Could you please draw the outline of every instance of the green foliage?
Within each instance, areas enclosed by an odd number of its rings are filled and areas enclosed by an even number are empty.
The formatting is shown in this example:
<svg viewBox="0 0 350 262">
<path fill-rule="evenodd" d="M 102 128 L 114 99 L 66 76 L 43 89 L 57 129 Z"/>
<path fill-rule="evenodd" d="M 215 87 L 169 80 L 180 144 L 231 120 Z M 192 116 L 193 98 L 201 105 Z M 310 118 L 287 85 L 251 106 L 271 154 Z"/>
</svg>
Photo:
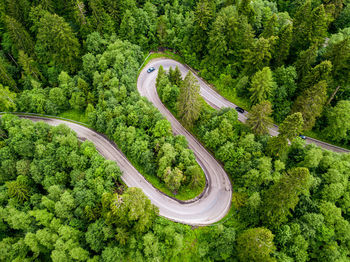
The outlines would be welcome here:
<svg viewBox="0 0 350 262">
<path fill-rule="evenodd" d="M 251 83 L 251 87 L 249 90 L 251 93 L 251 102 L 254 104 L 260 103 L 268 98 L 271 93 L 273 87 L 275 83 L 274 82 L 272 77 L 272 73 L 269 67 L 264 67 L 262 70 L 257 72 L 252 78 Z"/>
<path fill-rule="evenodd" d="M 268 129 L 272 126 L 272 121 L 270 117 L 272 111 L 271 107 L 271 103 L 267 101 L 264 101 L 259 104 L 254 105 L 251 110 L 247 119 L 247 124 L 252 130 L 255 134 L 260 135 L 266 134 L 268 133 Z"/>
<path fill-rule="evenodd" d="M 288 170 L 288 174 L 283 175 L 281 179 L 268 189 L 265 193 L 262 213 L 261 217 L 265 224 L 274 227 L 278 227 L 282 223 L 288 221 L 287 217 L 291 214 L 289 210 L 293 210 L 298 203 L 300 194 L 306 195 L 309 193 L 310 181 L 310 176 L 308 168 L 296 168 L 289 171 Z"/>
<path fill-rule="evenodd" d="M 339 101 L 335 107 L 331 109 L 327 115 L 328 125 L 324 131 L 331 140 L 338 141 L 343 141 L 347 142 L 349 137 L 350 125 L 350 101 Z"/>
<path fill-rule="evenodd" d="M 326 102 L 327 96 L 326 91 L 327 83 L 324 81 L 320 81 L 312 87 L 305 90 L 296 100 L 293 106 L 293 112 L 301 112 L 303 116 L 304 122 L 304 130 L 310 130 L 314 125 L 317 117 L 321 115 L 324 106 Z"/>
<path fill-rule="evenodd" d="M 37 39 L 35 49 L 37 55 L 41 63 L 51 63 L 66 70 L 73 72 L 77 69 L 78 63 L 77 64 L 80 46 L 79 42 L 71 28 L 63 18 L 55 14 L 51 14 L 45 11 L 39 21 L 35 21 L 35 25 L 37 28 Z"/>
<path fill-rule="evenodd" d="M 191 127 L 198 118 L 201 110 L 200 91 L 200 87 L 198 84 L 196 79 L 190 71 L 189 71 L 180 87 L 180 92 L 177 103 L 178 108 L 179 116 L 185 125 Z"/>
<path fill-rule="evenodd" d="M 239 235 L 237 239 L 237 243 L 238 255 L 241 261 L 275 261 L 275 259 L 271 257 L 271 254 L 276 248 L 273 242 L 274 236 L 270 230 L 266 228 L 252 228 L 245 231 Z"/>
</svg>

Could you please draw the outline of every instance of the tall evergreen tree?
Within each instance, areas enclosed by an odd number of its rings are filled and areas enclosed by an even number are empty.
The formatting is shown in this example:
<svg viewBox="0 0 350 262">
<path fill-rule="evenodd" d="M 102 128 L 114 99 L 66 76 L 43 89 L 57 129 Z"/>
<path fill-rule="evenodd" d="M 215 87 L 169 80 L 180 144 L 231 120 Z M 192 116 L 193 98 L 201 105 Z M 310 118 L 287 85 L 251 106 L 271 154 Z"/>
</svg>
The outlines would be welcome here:
<svg viewBox="0 0 350 262">
<path fill-rule="evenodd" d="M 29 57 L 26 53 L 21 50 L 19 53 L 18 63 L 22 68 L 25 74 L 34 78 L 37 80 L 43 80 L 43 76 L 40 71 L 37 65 L 37 64 L 33 58 Z"/>
<path fill-rule="evenodd" d="M 302 113 L 298 112 L 287 116 L 287 117 L 280 126 L 279 129 L 279 136 L 283 137 L 291 141 L 296 137 L 299 135 L 303 128 L 304 121 L 303 120 Z"/>
<path fill-rule="evenodd" d="M 298 80 L 300 81 L 308 74 L 312 67 L 312 66 L 316 61 L 317 52 L 317 48 L 315 44 L 308 49 L 304 51 L 301 51 L 297 60 L 295 64 L 296 70 L 297 68 Z"/>
<path fill-rule="evenodd" d="M 324 8 L 324 7 L 321 3 L 321 5 L 314 9 L 311 14 L 311 25 L 312 27 L 310 37 L 310 44 L 315 44 L 320 47 L 324 44 L 325 39 L 327 35 L 328 23 L 326 14 Z"/>
<path fill-rule="evenodd" d="M 6 11 L 6 15 L 8 15 L 12 17 L 21 24 L 28 28 L 29 25 L 29 18 L 30 6 L 30 2 L 27 0 L 5 0 Z"/>
<path fill-rule="evenodd" d="M 18 22 L 13 18 L 5 15 L 4 18 L 5 25 L 8 33 L 14 46 L 13 46 L 16 51 L 16 54 L 19 50 L 23 50 L 27 53 L 33 53 L 34 47 L 34 43 L 31 37 L 25 28 Z"/>
<path fill-rule="evenodd" d="M 0 84 L 2 84 L 6 86 L 8 86 L 12 88 L 18 88 L 16 87 L 16 83 L 15 81 L 11 75 L 8 71 L 6 65 L 7 63 L 5 59 L 1 55 L 0 57 Z"/>
<path fill-rule="evenodd" d="M 311 29 L 312 24 L 311 19 L 312 18 L 311 13 L 312 11 L 311 0 L 306 0 L 305 3 L 299 6 L 295 15 L 293 19 L 293 49 L 294 51 L 306 49 L 308 47 L 311 33 Z"/>
<path fill-rule="evenodd" d="M 193 47 L 197 54 L 201 56 L 206 53 L 206 49 L 207 41 L 208 37 L 209 27 L 215 15 L 215 5 L 214 1 L 210 0 L 200 0 L 197 4 L 196 8 L 194 12 L 194 22 L 193 43 Z"/>
<path fill-rule="evenodd" d="M 302 113 L 304 122 L 304 130 L 311 130 L 314 125 L 317 117 L 321 115 L 322 111 L 327 99 L 327 93 L 326 91 L 327 85 L 326 81 L 320 81 L 320 82 L 302 92 L 300 96 L 298 96 L 293 106 L 292 112 L 298 112 Z"/>
<path fill-rule="evenodd" d="M 268 21 L 267 24 L 264 29 L 260 36 L 266 39 L 267 39 L 272 36 L 275 36 L 277 24 L 277 15 L 275 14 L 274 13 Z"/>
<path fill-rule="evenodd" d="M 299 201 L 299 196 L 302 194 L 308 194 L 310 185 L 310 174 L 308 169 L 303 167 L 291 169 L 287 174 L 283 175 L 281 179 L 273 185 L 265 192 L 264 199 L 262 207 L 262 213 L 261 217 L 265 224 L 270 226 L 273 228 L 277 228 L 282 223 L 287 221 L 290 214 L 290 210 L 294 210 Z"/>
<path fill-rule="evenodd" d="M 254 9 L 251 4 L 251 0 L 241 0 L 237 9 L 239 14 L 247 17 L 250 24 L 253 24 L 255 20 L 256 13 Z"/>
<path fill-rule="evenodd" d="M 308 74 L 307 74 L 299 85 L 301 90 L 308 88 L 323 80 L 327 82 L 329 82 L 332 70 L 332 64 L 329 60 L 325 60 L 310 70 Z"/>
<path fill-rule="evenodd" d="M 57 65 L 62 67 L 67 70 L 72 71 L 76 71 L 78 64 L 78 59 L 80 46 L 79 42 L 74 33 L 71 27 L 67 24 L 63 18 L 55 14 L 45 13 L 38 23 L 37 41 L 36 44 L 35 49 L 39 59 L 43 63 L 52 63 L 57 66 Z"/>
<path fill-rule="evenodd" d="M 263 67 L 269 66 L 269 63 L 272 57 L 272 51 L 277 39 L 277 37 L 273 36 L 267 39 L 261 37 L 258 39 L 256 39 L 252 47 L 248 49 L 245 50 L 245 58 L 243 62 L 244 62 L 245 66 L 245 71 L 249 75 L 251 75 L 257 71 L 263 69 Z"/>
<path fill-rule="evenodd" d="M 246 123 L 252 130 L 255 134 L 260 135 L 267 134 L 268 132 L 268 128 L 273 125 L 272 124 L 272 120 L 270 116 L 272 112 L 271 103 L 268 101 L 264 101 L 260 103 L 253 106 L 250 112 Z"/>
<path fill-rule="evenodd" d="M 198 84 L 196 79 L 190 71 L 189 71 L 180 87 L 180 94 L 178 100 L 178 109 L 179 115 L 186 126 L 192 126 L 194 122 L 198 119 L 201 110 L 200 91 L 200 87 Z"/>
<path fill-rule="evenodd" d="M 346 87 L 349 83 L 350 75 L 350 36 L 343 36 L 343 39 L 341 39 L 332 43 L 327 47 L 325 57 L 326 59 L 330 60 L 333 66 L 332 76 L 335 84 L 338 86 Z"/>
<path fill-rule="evenodd" d="M 282 66 L 289 54 L 289 51 L 292 40 L 293 32 L 293 27 L 292 23 L 289 23 L 289 24 L 283 27 L 280 31 L 278 36 L 279 38 L 276 45 L 276 50 L 274 54 L 274 58 L 277 67 Z"/>
<path fill-rule="evenodd" d="M 268 98 L 270 94 L 275 83 L 274 82 L 272 77 L 272 73 L 269 67 L 264 67 L 262 70 L 257 72 L 252 78 L 251 82 L 251 86 L 249 90 L 251 92 L 251 96 L 250 99 L 252 104 L 260 103 Z"/>
</svg>

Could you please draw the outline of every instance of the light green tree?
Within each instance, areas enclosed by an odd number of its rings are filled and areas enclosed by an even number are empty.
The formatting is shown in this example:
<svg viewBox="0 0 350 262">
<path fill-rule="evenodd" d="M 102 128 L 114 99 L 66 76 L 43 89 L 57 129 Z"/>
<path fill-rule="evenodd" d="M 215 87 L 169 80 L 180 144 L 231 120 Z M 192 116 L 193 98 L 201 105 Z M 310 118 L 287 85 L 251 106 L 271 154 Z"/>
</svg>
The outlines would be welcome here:
<svg viewBox="0 0 350 262">
<path fill-rule="evenodd" d="M 251 228 L 244 231 L 238 236 L 237 241 L 237 246 L 238 256 L 241 262 L 271 262 L 276 261 L 271 255 L 276 249 L 275 244 L 274 246 L 273 240 L 274 236 L 270 230 L 266 228 L 261 227 L 259 228 Z"/>
<path fill-rule="evenodd" d="M 252 104 L 256 104 L 268 99 L 269 96 L 275 83 L 273 80 L 272 73 L 269 67 L 264 67 L 262 70 L 257 72 L 252 78 L 251 82 L 251 86 L 249 90 L 251 92 L 251 96 L 250 99 Z"/>
<path fill-rule="evenodd" d="M 272 124 L 272 120 L 270 116 L 272 112 L 271 103 L 268 101 L 264 101 L 259 104 L 254 105 L 251 110 L 248 117 L 247 121 L 247 125 L 251 128 L 254 133 L 258 135 L 267 134 L 269 128 Z"/>
</svg>

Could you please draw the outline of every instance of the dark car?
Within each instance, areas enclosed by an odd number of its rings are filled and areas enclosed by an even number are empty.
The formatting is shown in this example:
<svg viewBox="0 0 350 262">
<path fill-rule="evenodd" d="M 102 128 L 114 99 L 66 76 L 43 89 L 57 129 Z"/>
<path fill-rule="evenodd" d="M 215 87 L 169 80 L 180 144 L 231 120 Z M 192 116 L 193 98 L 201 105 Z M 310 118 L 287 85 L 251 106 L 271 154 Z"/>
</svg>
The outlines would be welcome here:
<svg viewBox="0 0 350 262">
<path fill-rule="evenodd" d="M 300 138 L 304 140 L 306 140 L 306 136 L 302 135 L 299 135 Z"/>
<path fill-rule="evenodd" d="M 236 108 L 235 106 L 236 111 L 240 113 L 244 113 L 244 109 L 242 109 L 242 108 L 237 106 Z"/>
<path fill-rule="evenodd" d="M 153 72 L 155 69 L 154 67 L 150 67 L 147 71 L 149 73 Z"/>
</svg>

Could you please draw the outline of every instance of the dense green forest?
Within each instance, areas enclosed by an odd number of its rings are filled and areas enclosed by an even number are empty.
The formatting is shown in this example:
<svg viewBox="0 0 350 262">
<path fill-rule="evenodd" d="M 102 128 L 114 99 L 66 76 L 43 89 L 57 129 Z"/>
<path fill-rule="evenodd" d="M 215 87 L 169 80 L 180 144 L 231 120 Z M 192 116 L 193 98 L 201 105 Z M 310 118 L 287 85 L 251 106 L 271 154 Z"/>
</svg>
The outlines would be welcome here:
<svg viewBox="0 0 350 262">
<path fill-rule="evenodd" d="M 103 159 L 90 142 L 79 142 L 75 134 L 64 126 L 53 127 L 8 115 L 0 118 L 0 261 L 286 261 L 350 261 L 350 155 L 333 153 L 305 143 L 296 135 L 307 131 L 339 144 L 350 146 L 350 2 L 346 0 L 307 0 L 303 1 L 261 0 L 163 0 L 5 0 L 0 2 L 0 111 L 19 111 L 54 115 L 79 114 L 88 125 L 112 139 L 141 173 L 147 176 L 170 195 L 185 199 L 194 197 L 202 191 L 205 183 L 204 175 L 184 137 L 173 135 L 170 124 L 151 103 L 137 93 L 136 82 L 139 69 L 148 51 L 166 48 L 177 53 L 205 79 L 216 86 L 219 91 L 251 111 L 246 126 L 237 121 L 237 112 L 231 109 L 213 110 L 199 97 L 199 88 L 192 73 L 182 79 L 177 69 L 166 72 L 160 69 L 157 80 L 157 90 L 162 101 L 171 111 L 222 163 L 233 182 L 233 195 L 231 211 L 223 221 L 208 227 L 194 228 L 169 221 L 157 215 L 158 211 L 138 188 L 124 188 L 120 180 L 121 173 L 115 163 Z M 272 122 L 280 124 L 280 135 L 272 138 L 265 134 Z"/>
</svg>

